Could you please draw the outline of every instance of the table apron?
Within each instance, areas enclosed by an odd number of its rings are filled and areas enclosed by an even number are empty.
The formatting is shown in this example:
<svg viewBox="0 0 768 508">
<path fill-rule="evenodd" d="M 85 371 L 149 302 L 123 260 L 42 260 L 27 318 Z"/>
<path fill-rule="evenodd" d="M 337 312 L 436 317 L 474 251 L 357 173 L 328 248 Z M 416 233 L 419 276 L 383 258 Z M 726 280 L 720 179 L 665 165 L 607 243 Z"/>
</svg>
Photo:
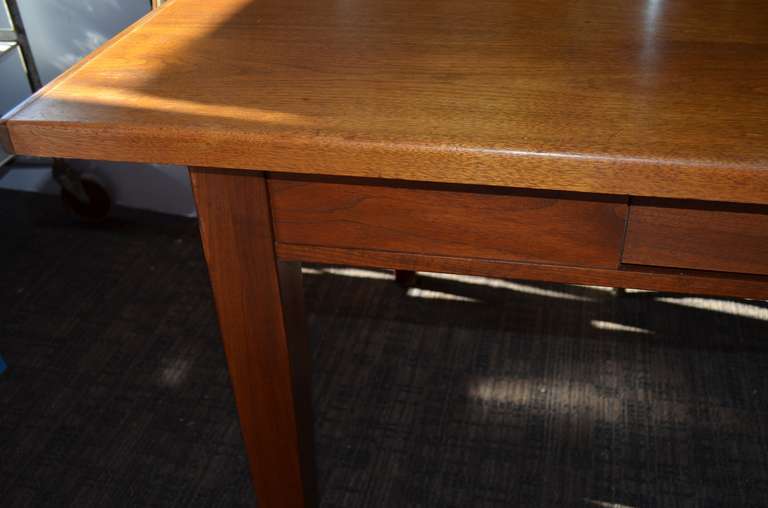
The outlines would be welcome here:
<svg viewBox="0 0 768 508">
<path fill-rule="evenodd" d="M 273 174 L 267 179 L 277 254 L 281 259 L 421 271 L 447 272 L 568 283 L 612 286 L 664 291 L 768 299 L 768 207 L 749 205 L 671 200 L 650 200 L 620 196 L 331 177 Z"/>
</svg>

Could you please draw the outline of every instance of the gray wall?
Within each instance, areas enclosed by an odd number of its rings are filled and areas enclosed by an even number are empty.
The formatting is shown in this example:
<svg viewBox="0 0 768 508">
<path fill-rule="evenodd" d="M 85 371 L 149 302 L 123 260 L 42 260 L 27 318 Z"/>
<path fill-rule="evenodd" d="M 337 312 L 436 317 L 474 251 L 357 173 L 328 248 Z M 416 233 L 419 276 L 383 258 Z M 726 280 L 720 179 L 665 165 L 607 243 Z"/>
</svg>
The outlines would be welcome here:
<svg viewBox="0 0 768 508">
<path fill-rule="evenodd" d="M 148 12 L 150 4 L 148 0 L 17 0 L 22 19 L 26 28 L 35 61 L 43 83 L 51 80 L 125 27 Z"/>
<path fill-rule="evenodd" d="M 10 18 L 7 8 L 3 1 L 0 5 L 0 30 L 4 30 L 12 28 L 12 24 Z"/>
<path fill-rule="evenodd" d="M 20 52 L 15 43 L 6 43 L 0 42 L 0 114 L 9 110 L 29 95 L 30 89 L 25 73 Z"/>
<path fill-rule="evenodd" d="M 15 43 L 6 43 L 0 42 L 0 114 L 4 113 L 12 108 L 30 94 L 30 87 L 27 80 L 20 52 Z M 0 162 L 6 159 L 6 155 L 0 148 Z"/>
</svg>

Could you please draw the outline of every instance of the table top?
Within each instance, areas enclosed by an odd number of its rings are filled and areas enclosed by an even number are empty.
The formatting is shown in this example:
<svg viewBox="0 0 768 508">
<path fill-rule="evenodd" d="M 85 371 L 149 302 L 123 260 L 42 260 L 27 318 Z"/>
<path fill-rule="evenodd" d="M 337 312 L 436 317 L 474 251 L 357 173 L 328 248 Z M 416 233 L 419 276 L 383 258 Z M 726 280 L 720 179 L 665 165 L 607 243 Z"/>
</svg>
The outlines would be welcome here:
<svg viewBox="0 0 768 508">
<path fill-rule="evenodd" d="M 263 170 L 762 203 L 768 202 L 768 13 L 763 0 L 369 0 L 216 0 L 174 0 L 133 26 L 5 117 L 0 133 L 13 152 L 32 155 L 164 163 Z"/>
</svg>

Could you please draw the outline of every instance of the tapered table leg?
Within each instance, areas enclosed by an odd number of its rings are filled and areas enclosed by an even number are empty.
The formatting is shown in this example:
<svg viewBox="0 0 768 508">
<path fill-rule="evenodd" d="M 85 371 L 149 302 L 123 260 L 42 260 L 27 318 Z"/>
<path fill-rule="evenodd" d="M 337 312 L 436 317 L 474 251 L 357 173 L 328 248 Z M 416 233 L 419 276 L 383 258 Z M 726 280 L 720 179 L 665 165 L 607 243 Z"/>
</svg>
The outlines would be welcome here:
<svg viewBox="0 0 768 508">
<path fill-rule="evenodd" d="M 261 506 L 268 508 L 308 507 L 317 505 L 314 467 L 310 386 L 310 354 L 304 319 L 300 264 L 280 262 L 275 255 L 266 180 L 260 173 L 198 168 L 190 168 L 200 224 L 201 237 L 210 275 L 219 321 L 255 490 Z"/>
</svg>

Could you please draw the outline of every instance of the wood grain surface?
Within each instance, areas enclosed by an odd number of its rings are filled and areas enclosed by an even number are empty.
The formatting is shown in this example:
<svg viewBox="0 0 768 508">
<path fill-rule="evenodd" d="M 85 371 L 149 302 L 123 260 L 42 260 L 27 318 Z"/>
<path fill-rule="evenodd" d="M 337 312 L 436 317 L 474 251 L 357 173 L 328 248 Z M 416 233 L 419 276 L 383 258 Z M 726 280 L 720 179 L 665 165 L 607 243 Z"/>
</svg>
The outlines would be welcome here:
<svg viewBox="0 0 768 508">
<path fill-rule="evenodd" d="M 463 186 L 402 184 L 385 186 L 359 179 L 301 181 L 277 176 L 268 180 L 276 240 L 285 243 L 384 250 L 403 252 L 615 268 L 619 264 L 628 208 L 626 198 L 597 196 L 557 192 L 502 191 L 486 188 L 467 188 Z"/>
<path fill-rule="evenodd" d="M 197 205 L 202 240 L 211 280 L 224 346 L 240 419 L 241 429 L 249 459 L 256 494 L 262 506 L 268 508 L 305 508 L 317 505 L 311 408 L 310 355 L 304 315 L 300 265 L 276 260 L 264 178 L 258 173 L 228 172 L 197 168 L 190 171 Z"/>
<path fill-rule="evenodd" d="M 703 207 L 690 204 L 685 208 L 654 200 L 650 202 L 638 201 L 631 206 L 623 262 L 637 264 L 768 275 L 768 207 L 746 207 L 708 206 Z"/>
<path fill-rule="evenodd" d="M 337 2 L 309 2 L 302 0 L 220 0 L 216 2 L 174 0 L 6 117 L 4 124 L 17 154 L 185 164 L 265 170 L 758 203 L 768 203 L 768 10 L 762 0 L 680 0 L 676 1 L 546 0 L 525 3 L 502 0 L 408 0 Z"/>
</svg>

